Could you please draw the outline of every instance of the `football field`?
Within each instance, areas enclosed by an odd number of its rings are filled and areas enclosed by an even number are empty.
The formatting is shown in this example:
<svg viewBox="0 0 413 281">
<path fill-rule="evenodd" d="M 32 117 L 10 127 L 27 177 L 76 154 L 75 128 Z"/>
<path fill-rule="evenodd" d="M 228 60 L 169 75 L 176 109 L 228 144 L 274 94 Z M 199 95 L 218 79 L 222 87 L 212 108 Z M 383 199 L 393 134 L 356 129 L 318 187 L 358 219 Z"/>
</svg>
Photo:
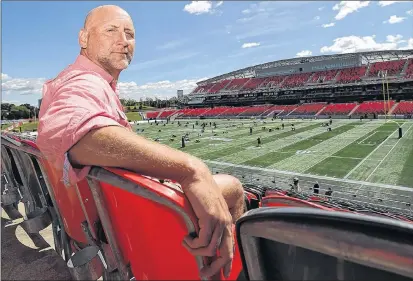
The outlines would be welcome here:
<svg viewBox="0 0 413 281">
<path fill-rule="evenodd" d="M 322 188 L 332 187 L 336 191 L 341 190 L 350 197 L 383 198 L 390 201 L 392 196 L 400 200 L 400 195 L 410 202 L 412 198 L 410 188 L 413 188 L 413 122 L 404 120 L 347 120 L 333 119 L 330 132 L 323 124 L 329 120 L 252 120 L 248 119 L 238 120 L 214 119 L 216 120 L 179 120 L 181 127 L 176 120 L 168 124 L 164 121 L 158 125 L 146 123 L 132 126 L 138 134 L 194 155 L 204 160 L 214 172 L 224 172 L 236 175 L 245 181 L 268 182 L 286 188 L 293 177 L 298 176 L 302 184 L 310 188 L 317 180 Z M 187 133 L 189 138 L 183 149 L 181 137 Z M 398 127 L 403 129 L 403 137 L 399 139 Z M 207 124 L 203 133 L 201 123 Z M 257 145 L 259 137 L 262 144 Z M 216 128 L 212 125 L 216 122 Z"/>
</svg>

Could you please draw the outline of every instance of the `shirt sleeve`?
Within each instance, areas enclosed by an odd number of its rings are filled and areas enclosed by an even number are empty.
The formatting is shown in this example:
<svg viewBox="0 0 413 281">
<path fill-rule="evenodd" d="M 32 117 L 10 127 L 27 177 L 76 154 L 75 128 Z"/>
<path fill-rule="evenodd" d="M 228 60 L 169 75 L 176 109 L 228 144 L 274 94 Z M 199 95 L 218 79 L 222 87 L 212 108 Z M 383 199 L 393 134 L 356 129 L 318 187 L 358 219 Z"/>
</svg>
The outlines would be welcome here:
<svg viewBox="0 0 413 281">
<path fill-rule="evenodd" d="M 47 93 L 52 95 L 50 104 L 40 118 L 37 143 L 42 153 L 63 171 L 62 178 L 63 182 L 67 185 L 73 184 L 83 179 L 89 172 L 91 166 L 86 166 L 80 169 L 74 168 L 71 164 L 67 155 L 68 150 L 73 146 L 91 130 L 109 126 L 122 126 L 117 122 L 117 118 L 113 113 L 109 100 L 108 93 L 105 92 L 106 82 L 100 78 L 90 74 L 80 75 L 66 83 L 60 88 L 53 93 Z"/>
</svg>

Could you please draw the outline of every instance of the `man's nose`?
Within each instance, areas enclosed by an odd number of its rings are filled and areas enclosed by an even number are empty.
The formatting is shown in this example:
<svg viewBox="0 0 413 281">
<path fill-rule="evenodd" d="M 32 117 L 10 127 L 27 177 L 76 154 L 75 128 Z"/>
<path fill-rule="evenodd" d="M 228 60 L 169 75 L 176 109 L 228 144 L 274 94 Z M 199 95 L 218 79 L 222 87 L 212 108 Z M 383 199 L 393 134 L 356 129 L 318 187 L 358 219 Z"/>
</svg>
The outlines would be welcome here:
<svg viewBox="0 0 413 281">
<path fill-rule="evenodd" d="M 117 44 L 121 45 L 125 47 L 126 47 L 130 44 L 129 43 L 127 39 L 126 34 L 125 32 L 120 32 L 118 33 L 119 35 L 117 39 Z"/>
</svg>

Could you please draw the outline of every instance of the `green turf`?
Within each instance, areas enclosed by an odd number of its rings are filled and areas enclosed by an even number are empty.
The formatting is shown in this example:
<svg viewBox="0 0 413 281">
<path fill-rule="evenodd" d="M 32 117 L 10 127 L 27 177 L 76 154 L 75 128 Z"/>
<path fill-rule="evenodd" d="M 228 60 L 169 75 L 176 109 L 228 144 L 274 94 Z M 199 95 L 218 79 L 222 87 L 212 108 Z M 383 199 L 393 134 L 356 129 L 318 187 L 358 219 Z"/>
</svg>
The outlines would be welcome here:
<svg viewBox="0 0 413 281">
<path fill-rule="evenodd" d="M 23 132 L 37 130 L 38 126 L 38 122 L 36 121 L 37 122 L 33 122 L 22 124 L 22 126 L 20 126 L 22 131 Z M 14 129 L 17 130 L 19 130 L 19 128 Z"/>
<path fill-rule="evenodd" d="M 330 176 L 340 178 L 344 177 L 348 173 L 346 172 L 350 170 L 358 164 L 360 160 L 352 158 L 346 158 L 328 157 L 327 159 L 309 169 L 307 172 L 311 174 L 319 175 L 324 176 Z"/>
<path fill-rule="evenodd" d="M 134 121 L 138 121 L 142 120 L 142 119 L 141 115 L 137 112 L 127 112 L 126 115 L 128 120 Z"/>
<path fill-rule="evenodd" d="M 398 181 L 398 184 L 404 186 L 413 186 L 413 148 L 410 153 L 404 166 Z"/>
<path fill-rule="evenodd" d="M 357 125 L 353 124 L 348 124 L 329 132 L 326 132 L 308 139 L 303 140 L 299 142 L 286 147 L 282 148 L 282 153 L 279 151 L 272 152 L 250 160 L 243 162 L 243 164 L 247 165 L 265 167 L 269 166 L 277 162 L 285 159 L 295 154 L 299 150 L 305 150 L 326 140 L 353 128 Z"/>
</svg>

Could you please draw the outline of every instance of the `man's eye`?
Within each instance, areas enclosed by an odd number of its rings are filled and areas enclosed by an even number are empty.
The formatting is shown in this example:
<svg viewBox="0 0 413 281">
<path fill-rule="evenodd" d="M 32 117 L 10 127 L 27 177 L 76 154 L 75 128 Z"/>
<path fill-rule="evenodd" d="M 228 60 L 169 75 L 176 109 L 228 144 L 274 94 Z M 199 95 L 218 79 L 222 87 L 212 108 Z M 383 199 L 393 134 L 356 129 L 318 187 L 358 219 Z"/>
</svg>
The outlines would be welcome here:
<svg viewBox="0 0 413 281">
<path fill-rule="evenodd" d="M 127 33 L 127 37 L 130 38 L 134 39 L 132 38 L 134 38 L 134 34 L 130 33 Z"/>
<path fill-rule="evenodd" d="M 106 31 L 111 32 L 115 31 L 115 29 L 109 29 Z"/>
</svg>

